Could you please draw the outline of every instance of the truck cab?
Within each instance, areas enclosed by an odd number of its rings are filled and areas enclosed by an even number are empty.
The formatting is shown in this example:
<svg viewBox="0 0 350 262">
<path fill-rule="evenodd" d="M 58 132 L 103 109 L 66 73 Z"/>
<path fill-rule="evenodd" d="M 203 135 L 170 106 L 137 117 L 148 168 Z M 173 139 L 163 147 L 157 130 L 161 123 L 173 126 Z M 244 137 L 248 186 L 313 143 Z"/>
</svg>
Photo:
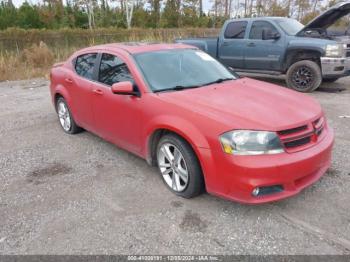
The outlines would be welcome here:
<svg viewBox="0 0 350 262">
<path fill-rule="evenodd" d="M 328 27 L 350 12 L 350 1 L 346 1 L 334 6 L 305 26 L 294 19 L 282 17 L 268 17 L 233 19 L 225 22 L 218 38 L 188 39 L 181 39 L 176 41 L 178 42 L 195 45 L 208 53 L 226 65 L 233 68 L 238 72 L 246 72 L 268 74 L 285 74 L 287 85 L 295 90 L 303 92 L 310 92 L 318 88 L 323 81 L 334 81 L 341 77 L 349 75 L 350 71 L 350 37 L 345 35 L 330 36 L 327 31 Z"/>
</svg>

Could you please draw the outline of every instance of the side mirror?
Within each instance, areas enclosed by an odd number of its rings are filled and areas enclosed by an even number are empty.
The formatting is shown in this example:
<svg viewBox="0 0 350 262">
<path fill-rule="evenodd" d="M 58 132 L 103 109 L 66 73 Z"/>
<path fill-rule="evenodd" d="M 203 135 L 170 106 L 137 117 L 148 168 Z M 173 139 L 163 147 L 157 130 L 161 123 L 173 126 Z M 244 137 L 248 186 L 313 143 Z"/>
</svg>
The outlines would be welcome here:
<svg viewBox="0 0 350 262">
<path fill-rule="evenodd" d="M 267 29 L 263 29 L 262 34 L 262 39 L 265 40 L 276 40 L 280 38 L 282 36 L 277 32 L 273 33 L 271 30 Z"/>
<path fill-rule="evenodd" d="M 132 83 L 128 81 L 123 81 L 125 82 L 119 82 L 112 85 L 111 89 L 112 93 L 122 95 L 136 95 L 135 91 L 134 93 L 133 85 Z"/>
</svg>

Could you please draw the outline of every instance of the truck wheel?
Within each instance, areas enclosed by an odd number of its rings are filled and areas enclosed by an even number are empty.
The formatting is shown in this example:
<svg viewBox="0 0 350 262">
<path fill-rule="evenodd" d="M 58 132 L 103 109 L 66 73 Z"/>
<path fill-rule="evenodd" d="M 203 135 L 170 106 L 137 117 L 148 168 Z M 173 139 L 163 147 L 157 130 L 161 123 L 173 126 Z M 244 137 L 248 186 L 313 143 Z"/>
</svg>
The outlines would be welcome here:
<svg viewBox="0 0 350 262">
<path fill-rule="evenodd" d="M 324 77 L 323 82 L 328 83 L 332 83 L 338 80 L 340 78 L 325 78 Z"/>
<path fill-rule="evenodd" d="M 302 92 L 311 92 L 317 89 L 321 85 L 322 81 L 322 75 L 321 70 L 318 64 L 312 61 L 308 60 L 303 60 L 295 63 L 291 66 L 287 72 L 287 76 L 286 83 L 287 81 L 287 86 L 297 91 Z"/>
</svg>

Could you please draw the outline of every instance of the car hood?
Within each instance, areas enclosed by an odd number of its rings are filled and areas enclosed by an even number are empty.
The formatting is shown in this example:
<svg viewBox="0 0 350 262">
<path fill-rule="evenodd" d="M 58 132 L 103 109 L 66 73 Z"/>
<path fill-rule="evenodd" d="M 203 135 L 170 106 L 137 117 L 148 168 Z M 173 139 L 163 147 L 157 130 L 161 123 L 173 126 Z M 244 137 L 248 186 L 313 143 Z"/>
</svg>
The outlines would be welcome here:
<svg viewBox="0 0 350 262">
<path fill-rule="evenodd" d="M 344 1 L 333 6 L 323 13 L 315 18 L 304 27 L 297 35 L 299 35 L 308 30 L 313 29 L 321 28 L 322 29 L 326 29 L 335 23 L 336 21 L 350 13 L 350 1 Z"/>
<path fill-rule="evenodd" d="M 304 124 L 308 121 L 314 120 L 322 114 L 322 110 L 318 102 L 306 95 L 275 85 L 247 78 L 243 78 L 236 80 L 230 81 L 205 87 L 174 92 L 159 93 L 159 97 L 168 103 L 185 108 L 196 114 L 222 124 L 224 129 L 230 130 L 235 129 L 247 129 L 277 131 L 296 127 Z"/>
</svg>

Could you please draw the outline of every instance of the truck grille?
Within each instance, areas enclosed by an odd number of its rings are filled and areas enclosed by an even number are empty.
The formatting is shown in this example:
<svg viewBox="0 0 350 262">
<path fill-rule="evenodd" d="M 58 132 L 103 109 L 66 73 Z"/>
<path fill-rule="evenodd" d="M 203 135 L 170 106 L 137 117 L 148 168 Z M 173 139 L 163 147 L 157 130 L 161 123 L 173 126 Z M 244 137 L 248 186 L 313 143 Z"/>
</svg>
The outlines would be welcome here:
<svg viewBox="0 0 350 262">
<path fill-rule="evenodd" d="M 346 57 L 350 57 L 350 44 L 347 44 L 346 53 Z"/>
<path fill-rule="evenodd" d="M 314 121 L 307 124 L 290 129 L 282 130 L 278 132 L 278 134 L 287 152 L 294 152 L 302 150 L 312 146 L 316 143 L 322 135 L 324 130 L 325 124 L 324 116 Z"/>
</svg>

